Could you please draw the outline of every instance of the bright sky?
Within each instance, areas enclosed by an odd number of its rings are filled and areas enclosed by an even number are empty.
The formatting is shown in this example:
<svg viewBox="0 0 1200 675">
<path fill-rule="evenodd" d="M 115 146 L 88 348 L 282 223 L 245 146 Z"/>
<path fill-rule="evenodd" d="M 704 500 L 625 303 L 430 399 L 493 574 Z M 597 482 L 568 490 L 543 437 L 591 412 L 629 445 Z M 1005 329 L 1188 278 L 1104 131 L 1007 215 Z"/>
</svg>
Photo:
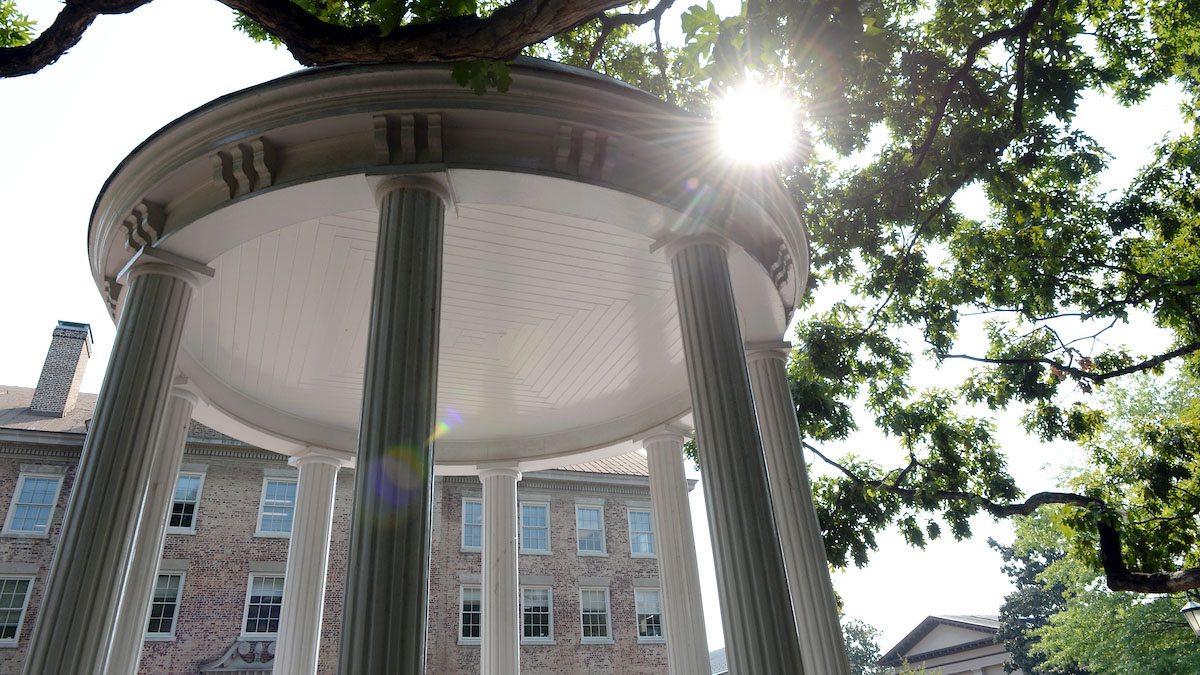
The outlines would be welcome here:
<svg viewBox="0 0 1200 675">
<path fill-rule="evenodd" d="M 232 30 L 232 13 L 212 0 L 157 1 L 128 15 L 99 18 L 73 51 L 35 76 L 0 81 L 0 127 L 5 130 L 5 159 L 0 165 L 0 277 L 5 289 L 5 324 L 0 335 L 0 384 L 34 386 L 53 326 L 58 319 L 91 323 L 96 339 L 96 352 L 82 388 L 98 391 L 114 330 L 86 269 L 86 228 L 93 200 L 114 166 L 147 135 L 184 113 L 220 95 L 291 72 L 299 67 L 286 52 L 255 43 Z M 898 534 L 884 533 L 868 567 L 835 573 L 834 582 L 849 616 L 869 622 L 882 630 L 881 648 L 889 648 L 928 614 L 995 614 L 1010 585 L 999 569 L 1000 559 L 985 543 L 989 535 L 1005 541 L 1011 536 L 1008 525 L 977 518 L 974 539 L 966 542 L 939 541 L 920 551 L 906 546 Z M 1150 148 L 1165 135 L 1184 129 L 1177 112 L 1178 92 L 1164 89 L 1131 111 L 1097 95 L 1080 104 L 1080 125 L 1102 142 L 1116 158 L 1104 181 L 1107 187 L 1121 186 L 1148 157 Z M 1052 487 L 1059 466 L 1072 460 L 1071 447 L 1041 445 L 1017 431 L 1015 415 L 997 420 L 1006 446 L 1020 449 L 1011 456 L 1012 471 L 1027 492 Z M 696 531 L 711 650 L 723 645 L 702 488 L 692 493 L 692 513 Z M 834 452 L 850 451 L 894 464 L 898 452 L 878 434 L 861 434 Z M 21 0 L 20 7 L 46 26 L 61 6 L 48 0 Z M 978 194 L 968 193 L 959 204 L 972 215 L 982 215 Z M 664 39 L 678 36 L 678 9 L 664 23 Z M 928 385 L 947 378 L 951 372 L 930 370 Z"/>
</svg>

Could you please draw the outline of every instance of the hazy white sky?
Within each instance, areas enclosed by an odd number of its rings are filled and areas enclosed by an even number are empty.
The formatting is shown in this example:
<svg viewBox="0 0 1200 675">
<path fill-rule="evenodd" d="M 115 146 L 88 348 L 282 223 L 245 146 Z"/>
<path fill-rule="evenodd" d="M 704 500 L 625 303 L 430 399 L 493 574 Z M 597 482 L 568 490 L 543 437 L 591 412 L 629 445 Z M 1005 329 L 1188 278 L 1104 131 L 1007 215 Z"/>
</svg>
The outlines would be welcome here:
<svg viewBox="0 0 1200 675">
<path fill-rule="evenodd" d="M 231 29 L 232 13 L 210 0 L 157 1 L 126 16 L 100 17 L 75 49 L 36 76 L 0 81 L 0 126 L 5 132 L 4 162 L 0 163 L 0 281 L 4 288 L 4 322 L 0 335 L 0 384 L 34 386 L 53 326 L 58 319 L 91 323 L 96 339 L 96 353 L 82 388 L 97 392 L 113 336 L 113 327 L 87 272 L 86 229 L 92 203 L 106 177 L 123 157 L 152 132 L 182 114 L 218 96 L 295 70 L 298 66 L 285 51 L 254 43 Z M 928 614 L 994 614 L 1009 587 L 998 557 L 985 543 L 989 535 L 1004 540 L 1010 536 L 1008 525 L 978 517 L 975 538 L 969 542 L 938 541 L 921 551 L 907 547 L 898 535 L 885 532 L 869 567 L 836 573 L 834 581 L 848 615 L 871 623 L 883 631 L 881 647 L 887 649 Z M 1117 159 L 1104 180 L 1109 187 L 1123 184 L 1148 157 L 1151 146 L 1165 135 L 1183 129 L 1177 110 L 1178 92 L 1158 91 L 1147 103 L 1129 111 L 1102 97 L 1089 97 L 1080 107 L 1083 127 L 1105 144 Z M 998 420 L 1005 442 L 1016 449 L 1010 464 L 1024 488 L 1036 490 L 1054 485 L 1057 468 L 1073 456 L 1069 446 L 1041 446 L 1015 429 L 1016 416 Z M 723 645 L 702 491 L 698 486 L 692 499 L 711 649 Z M 849 450 L 892 462 L 898 452 L 879 435 L 862 434 L 834 451 Z M 61 6 L 46 0 L 21 0 L 20 6 L 45 26 Z M 678 9 L 663 28 L 666 39 L 678 38 Z M 979 215 L 979 194 L 968 194 L 959 204 Z M 929 370 L 930 384 L 951 373 Z"/>
</svg>

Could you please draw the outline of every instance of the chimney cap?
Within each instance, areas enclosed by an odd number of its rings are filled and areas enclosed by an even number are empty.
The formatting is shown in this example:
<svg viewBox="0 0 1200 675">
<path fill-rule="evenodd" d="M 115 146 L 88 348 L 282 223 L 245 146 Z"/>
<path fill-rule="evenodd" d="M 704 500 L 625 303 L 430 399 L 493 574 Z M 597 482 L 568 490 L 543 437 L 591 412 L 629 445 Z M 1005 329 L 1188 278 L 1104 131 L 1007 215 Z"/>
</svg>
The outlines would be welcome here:
<svg viewBox="0 0 1200 675">
<path fill-rule="evenodd" d="M 89 323 L 76 322 L 61 320 L 57 321 L 57 328 L 81 332 L 85 333 L 87 341 L 94 344 L 94 339 L 92 333 L 91 328 Z"/>
</svg>

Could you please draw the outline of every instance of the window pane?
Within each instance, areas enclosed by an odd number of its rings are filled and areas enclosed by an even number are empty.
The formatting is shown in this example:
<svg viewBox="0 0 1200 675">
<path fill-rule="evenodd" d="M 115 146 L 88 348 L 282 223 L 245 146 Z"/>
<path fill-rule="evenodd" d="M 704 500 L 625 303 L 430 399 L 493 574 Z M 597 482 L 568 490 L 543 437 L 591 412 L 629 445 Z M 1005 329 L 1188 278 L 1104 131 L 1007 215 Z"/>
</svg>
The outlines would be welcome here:
<svg viewBox="0 0 1200 675">
<path fill-rule="evenodd" d="M 184 501 L 195 502 L 198 497 L 201 480 L 200 476 L 190 475 L 180 475 L 177 480 L 174 498 L 177 501 Z"/>
<path fill-rule="evenodd" d="M 532 527 L 543 527 L 547 525 L 547 507 L 544 505 L 522 505 L 522 520 L 525 525 Z"/>
<path fill-rule="evenodd" d="M 24 476 L 20 478 L 21 487 L 12 506 L 12 514 L 10 520 L 11 531 L 41 533 L 48 531 L 57 490 L 62 481 L 59 477 Z"/>
<path fill-rule="evenodd" d="M 465 501 L 463 505 L 463 532 L 462 545 L 466 547 L 480 548 L 482 544 L 482 503 L 477 501 Z"/>
<path fill-rule="evenodd" d="M 579 533 L 579 550 L 590 552 L 604 552 L 604 545 L 603 532 L 595 530 L 585 531 L 581 530 Z"/>
<path fill-rule="evenodd" d="M 540 588 L 538 589 L 524 589 L 522 595 L 523 621 L 523 634 L 525 638 L 540 639 L 547 639 L 551 637 L 551 616 L 550 597 L 552 592 L 548 589 Z"/>
<path fill-rule="evenodd" d="M 631 510 L 629 514 L 630 533 L 631 553 L 641 555 L 654 555 L 654 537 L 652 529 L 652 517 L 650 511 L 640 510 L 635 511 Z"/>
<path fill-rule="evenodd" d="M 15 640 L 18 636 L 24 605 L 30 586 L 30 579 L 0 579 L 0 639 L 7 640 Z"/>
<path fill-rule="evenodd" d="M 588 507 L 586 508 L 577 508 L 577 526 L 581 529 L 597 530 L 602 529 L 601 522 L 601 514 L 600 509 Z"/>
<path fill-rule="evenodd" d="M 146 632 L 153 634 L 168 634 L 172 632 L 178 608 L 178 604 L 182 581 L 182 576 L 174 574 L 158 575 L 153 594 L 149 621 Z"/>
<path fill-rule="evenodd" d="M 481 591 L 479 587 L 462 587 L 460 591 L 461 595 L 461 629 L 460 638 L 476 639 L 481 637 Z"/>
<path fill-rule="evenodd" d="M 543 504 L 522 504 L 521 509 L 521 545 L 524 550 L 549 551 L 548 505 Z"/>
<path fill-rule="evenodd" d="M 278 630 L 284 578 L 280 577 L 254 576 L 251 581 L 251 587 L 247 610 L 245 633 L 276 633 Z"/>
<path fill-rule="evenodd" d="M 295 497 L 297 484 L 293 481 L 278 481 L 268 480 L 265 487 L 259 528 L 261 532 L 282 533 L 290 533 L 295 509 Z"/>
<path fill-rule="evenodd" d="M 603 589 L 583 589 L 581 593 L 581 615 L 583 634 L 583 638 L 609 638 L 607 595 Z"/>
</svg>

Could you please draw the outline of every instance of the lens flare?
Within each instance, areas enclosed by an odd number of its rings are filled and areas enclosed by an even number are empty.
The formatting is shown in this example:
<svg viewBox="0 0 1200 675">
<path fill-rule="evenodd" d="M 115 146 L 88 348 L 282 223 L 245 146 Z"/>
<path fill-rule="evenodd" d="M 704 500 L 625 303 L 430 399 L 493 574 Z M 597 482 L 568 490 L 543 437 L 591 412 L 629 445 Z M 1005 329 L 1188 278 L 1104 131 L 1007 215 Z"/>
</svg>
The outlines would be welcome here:
<svg viewBox="0 0 1200 675">
<path fill-rule="evenodd" d="M 429 438 L 429 442 L 433 442 L 443 437 L 462 422 L 462 417 L 454 408 L 447 408 L 444 416 L 435 423 L 435 427 L 433 432 Z"/>
<path fill-rule="evenodd" d="M 744 82 L 727 90 L 716 105 L 718 125 L 718 139 L 722 153 L 738 163 L 749 164 L 768 164 L 785 159 L 795 145 L 796 127 L 796 109 L 782 88 L 767 85 L 758 75 L 748 74 Z"/>
<path fill-rule="evenodd" d="M 390 506 L 398 509 L 407 505 L 423 491 L 427 473 L 425 454 L 423 450 L 402 446 L 393 446 L 386 454 L 374 461 L 368 469 L 369 481 L 377 496 Z"/>
</svg>

